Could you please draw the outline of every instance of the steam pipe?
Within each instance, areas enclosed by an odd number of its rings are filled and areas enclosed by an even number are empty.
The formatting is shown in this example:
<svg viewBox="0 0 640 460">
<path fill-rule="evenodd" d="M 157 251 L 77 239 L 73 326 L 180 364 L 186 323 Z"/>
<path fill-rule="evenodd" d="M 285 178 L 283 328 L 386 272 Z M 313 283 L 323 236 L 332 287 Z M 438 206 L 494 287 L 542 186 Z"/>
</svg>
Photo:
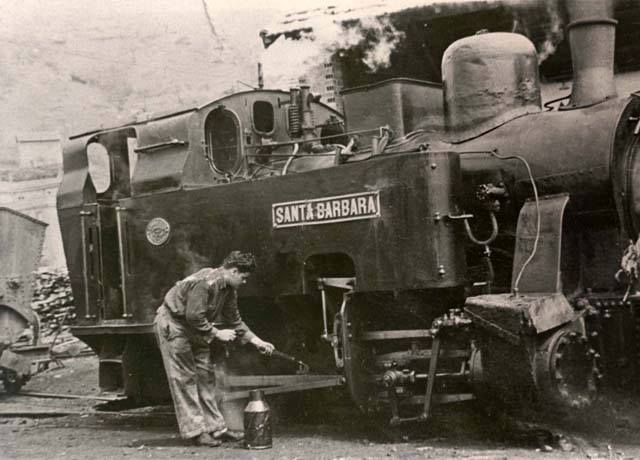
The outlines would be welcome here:
<svg viewBox="0 0 640 460">
<path fill-rule="evenodd" d="M 612 6 L 610 0 L 598 1 L 566 0 L 566 4 L 570 22 L 567 27 L 571 52 L 573 71 L 573 85 L 570 103 L 562 109 L 573 109 L 593 105 L 617 96 L 613 75 L 615 34 L 615 28 L 617 21 L 611 18 Z"/>
<path fill-rule="evenodd" d="M 303 140 L 308 141 L 312 140 L 314 137 L 314 129 L 313 114 L 311 106 L 311 100 L 310 87 L 305 85 L 300 87 L 301 110 L 302 114 L 302 130 Z"/>
<path fill-rule="evenodd" d="M 300 89 L 296 87 L 292 87 L 290 90 L 290 104 L 293 105 L 300 106 Z"/>
<path fill-rule="evenodd" d="M 296 143 L 294 146 L 294 148 L 281 173 L 282 176 L 286 175 L 289 167 L 295 157 L 298 153 L 299 149 L 299 145 Z"/>
<path fill-rule="evenodd" d="M 301 132 L 301 122 L 300 115 L 301 111 L 300 90 L 299 88 L 290 88 L 290 106 L 288 110 L 289 124 L 289 133 L 292 137 L 296 137 L 300 136 Z"/>
</svg>

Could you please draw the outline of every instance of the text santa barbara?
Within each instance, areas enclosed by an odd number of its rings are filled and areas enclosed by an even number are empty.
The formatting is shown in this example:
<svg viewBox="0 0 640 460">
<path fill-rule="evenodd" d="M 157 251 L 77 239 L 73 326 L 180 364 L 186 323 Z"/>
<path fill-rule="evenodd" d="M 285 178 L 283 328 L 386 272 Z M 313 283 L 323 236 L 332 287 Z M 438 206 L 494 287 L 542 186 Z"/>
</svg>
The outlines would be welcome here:
<svg viewBox="0 0 640 460">
<path fill-rule="evenodd" d="M 272 208 L 273 227 L 278 228 L 295 226 L 320 224 L 375 218 L 380 216 L 379 192 L 375 191 L 314 199 L 280 203 L 273 203 Z"/>
</svg>

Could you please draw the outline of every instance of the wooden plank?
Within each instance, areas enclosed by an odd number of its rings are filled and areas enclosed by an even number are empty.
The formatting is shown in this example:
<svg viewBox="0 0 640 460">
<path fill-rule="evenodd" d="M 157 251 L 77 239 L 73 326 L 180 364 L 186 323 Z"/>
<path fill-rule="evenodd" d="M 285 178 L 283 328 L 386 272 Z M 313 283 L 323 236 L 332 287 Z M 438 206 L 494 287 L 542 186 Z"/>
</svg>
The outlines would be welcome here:
<svg viewBox="0 0 640 460">
<path fill-rule="evenodd" d="M 374 331 L 365 332 L 359 337 L 363 340 L 369 341 L 372 340 L 390 340 L 399 339 L 422 338 L 431 338 L 432 334 L 430 330 L 426 329 L 419 329 L 417 330 L 396 330 Z"/>
<path fill-rule="evenodd" d="M 332 375 L 260 375 L 238 376 L 224 376 L 221 380 L 224 387 L 255 387 L 285 385 L 289 385 L 341 377 L 332 373 Z"/>
<path fill-rule="evenodd" d="M 274 394 L 279 394 L 300 391 L 305 391 L 315 389 L 335 387 L 344 385 L 344 378 L 339 376 L 334 376 L 330 378 L 311 382 L 288 385 L 284 385 L 262 388 L 265 395 Z M 227 393 L 222 397 L 222 401 L 230 401 L 240 399 L 245 399 L 249 397 L 249 391 L 238 391 L 236 392 Z"/>
<path fill-rule="evenodd" d="M 436 404 L 441 404 L 459 402 L 467 401 L 475 399 L 475 396 L 471 393 L 462 393 L 458 394 L 432 394 L 432 402 Z M 425 400 L 424 396 L 415 396 L 408 398 L 404 399 L 400 399 L 400 404 L 405 405 L 423 405 Z"/>
<path fill-rule="evenodd" d="M 4 402 L 0 406 L 0 418 L 10 418 L 14 417 L 33 418 L 58 417 L 72 415 L 80 415 L 88 412 L 78 409 L 72 409 L 65 407 L 40 407 L 31 405 L 27 405 L 23 403 L 8 403 Z"/>
<path fill-rule="evenodd" d="M 110 397 L 100 396 L 84 395 L 64 394 L 48 393 L 42 392 L 21 391 L 13 396 L 37 397 L 38 398 L 65 399 L 81 399 L 86 400 L 109 401 L 117 401 L 127 399 L 124 397 Z"/>
</svg>

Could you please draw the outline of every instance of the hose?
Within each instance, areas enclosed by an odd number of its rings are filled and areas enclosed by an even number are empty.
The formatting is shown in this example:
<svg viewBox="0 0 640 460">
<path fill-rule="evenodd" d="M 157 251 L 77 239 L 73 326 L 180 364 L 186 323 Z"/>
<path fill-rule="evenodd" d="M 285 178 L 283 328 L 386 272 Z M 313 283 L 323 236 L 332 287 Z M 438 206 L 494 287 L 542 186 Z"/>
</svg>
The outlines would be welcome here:
<svg viewBox="0 0 640 460">
<path fill-rule="evenodd" d="M 537 187 L 529 164 L 524 157 L 517 155 L 504 156 L 497 153 L 497 149 L 489 153 L 496 158 L 502 160 L 516 159 L 520 161 L 525 165 L 533 190 L 536 207 L 536 234 L 532 250 L 529 256 L 523 264 L 513 284 L 512 293 L 517 296 L 518 294 L 518 286 L 524 271 L 535 255 L 536 254 L 539 242 L 541 230 L 541 220 L 540 205 Z"/>
</svg>

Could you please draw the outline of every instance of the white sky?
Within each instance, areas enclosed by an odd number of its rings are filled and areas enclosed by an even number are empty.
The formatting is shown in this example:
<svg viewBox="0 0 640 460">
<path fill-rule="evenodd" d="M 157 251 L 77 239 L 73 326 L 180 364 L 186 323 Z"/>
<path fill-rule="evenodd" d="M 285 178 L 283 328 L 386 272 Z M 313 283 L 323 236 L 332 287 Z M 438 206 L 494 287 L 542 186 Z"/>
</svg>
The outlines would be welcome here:
<svg viewBox="0 0 640 460">
<path fill-rule="evenodd" d="M 333 6 L 343 7 L 348 6 L 356 6 L 360 7 L 368 5 L 375 5 L 386 4 L 391 6 L 395 9 L 400 9 L 413 6 L 441 3 L 462 3 L 471 1 L 473 0 L 236 0 L 232 5 L 226 0 L 206 0 L 211 7 L 229 10 L 241 10 L 278 9 L 284 12 L 290 12 L 313 8 Z"/>
</svg>

